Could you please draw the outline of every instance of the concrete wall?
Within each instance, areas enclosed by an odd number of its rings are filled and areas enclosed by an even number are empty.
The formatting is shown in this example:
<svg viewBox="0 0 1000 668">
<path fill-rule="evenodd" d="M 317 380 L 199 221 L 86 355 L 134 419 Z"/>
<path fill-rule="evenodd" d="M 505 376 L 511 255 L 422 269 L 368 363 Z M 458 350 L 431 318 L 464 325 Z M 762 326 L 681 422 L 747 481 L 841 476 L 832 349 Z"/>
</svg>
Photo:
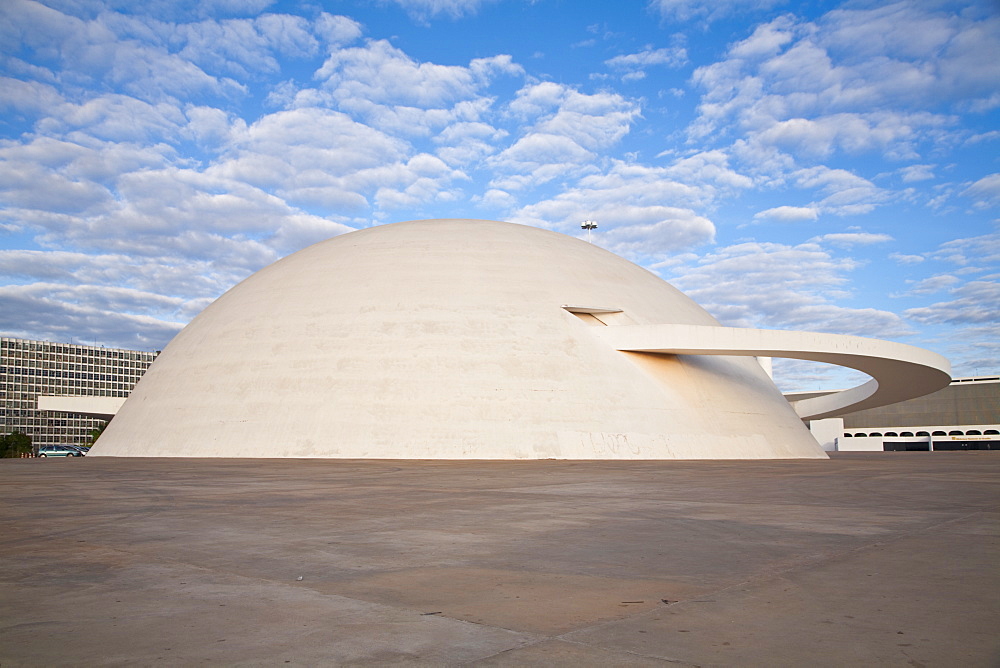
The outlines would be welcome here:
<svg viewBox="0 0 1000 668">
<path fill-rule="evenodd" d="M 882 452 L 884 449 L 882 437 L 867 437 L 841 438 L 836 439 L 835 448 L 838 451 L 875 451 Z"/>
<path fill-rule="evenodd" d="M 809 428 L 810 432 L 817 441 L 823 450 L 828 452 L 837 450 L 837 439 L 843 435 L 843 420 L 838 418 L 827 418 L 825 419 L 809 421 Z"/>
</svg>

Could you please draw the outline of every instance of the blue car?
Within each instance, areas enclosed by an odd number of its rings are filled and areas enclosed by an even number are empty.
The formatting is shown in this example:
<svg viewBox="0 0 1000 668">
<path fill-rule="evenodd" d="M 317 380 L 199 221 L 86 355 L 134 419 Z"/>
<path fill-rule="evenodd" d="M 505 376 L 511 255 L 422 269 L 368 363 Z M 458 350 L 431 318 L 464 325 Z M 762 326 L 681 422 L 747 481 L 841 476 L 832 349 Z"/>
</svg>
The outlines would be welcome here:
<svg viewBox="0 0 1000 668">
<path fill-rule="evenodd" d="M 83 452 L 72 446 L 52 445 L 46 445 L 38 447 L 38 457 L 80 457 L 85 456 Z"/>
</svg>

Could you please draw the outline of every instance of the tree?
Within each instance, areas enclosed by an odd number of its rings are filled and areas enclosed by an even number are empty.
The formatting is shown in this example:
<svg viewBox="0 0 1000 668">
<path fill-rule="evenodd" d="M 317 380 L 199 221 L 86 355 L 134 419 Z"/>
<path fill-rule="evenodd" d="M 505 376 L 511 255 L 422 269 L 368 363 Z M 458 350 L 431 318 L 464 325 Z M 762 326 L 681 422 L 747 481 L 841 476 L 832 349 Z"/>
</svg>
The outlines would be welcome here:
<svg viewBox="0 0 1000 668">
<path fill-rule="evenodd" d="M 103 433 L 108 424 L 108 421 L 103 422 L 97 427 L 91 430 L 88 441 L 88 445 L 93 445 Z"/>
<path fill-rule="evenodd" d="M 15 431 L 11 433 L 0 437 L 0 458 L 17 458 L 24 454 L 28 454 L 32 452 L 31 437 L 19 431 Z"/>
</svg>

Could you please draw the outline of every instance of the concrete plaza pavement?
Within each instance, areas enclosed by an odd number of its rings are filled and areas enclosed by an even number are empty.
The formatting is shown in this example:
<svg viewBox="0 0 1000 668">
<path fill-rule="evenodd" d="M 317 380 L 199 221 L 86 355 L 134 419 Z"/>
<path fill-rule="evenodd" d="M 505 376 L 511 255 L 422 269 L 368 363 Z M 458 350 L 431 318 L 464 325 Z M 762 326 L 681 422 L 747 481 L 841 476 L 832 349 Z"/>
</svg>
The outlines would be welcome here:
<svg viewBox="0 0 1000 668">
<path fill-rule="evenodd" d="M 976 666 L 1000 665 L 1000 454 L 987 452 L 835 454 L 831 460 L 751 461 L 531 462 L 95 458 L 0 460 L 0 665 L 420 665 Z"/>
</svg>

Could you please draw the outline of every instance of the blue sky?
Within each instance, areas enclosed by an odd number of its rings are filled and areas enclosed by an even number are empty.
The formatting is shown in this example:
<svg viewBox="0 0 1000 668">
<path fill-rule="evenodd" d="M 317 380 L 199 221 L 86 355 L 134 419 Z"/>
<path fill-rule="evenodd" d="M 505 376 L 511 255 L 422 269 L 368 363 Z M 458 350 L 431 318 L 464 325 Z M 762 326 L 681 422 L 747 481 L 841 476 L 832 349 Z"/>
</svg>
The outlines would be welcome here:
<svg viewBox="0 0 1000 668">
<path fill-rule="evenodd" d="M 0 16 L 0 333 L 11 336 L 157 350 L 206 305 L 248 274 L 300 248 L 352 229 L 417 218 L 464 217 L 515 221 L 579 236 L 584 218 L 599 222 L 593 241 L 660 274 L 729 325 L 824 331 L 890 339 L 930 348 L 951 358 L 956 376 L 1000 373 L 1000 11 L 996 2 L 783 2 L 779 0 L 330 0 L 314 2 L 255 0 L 48 0 L 4 0 Z M 776 363 L 776 378 L 784 389 L 840 386 L 852 378 L 820 364 Z"/>
</svg>

